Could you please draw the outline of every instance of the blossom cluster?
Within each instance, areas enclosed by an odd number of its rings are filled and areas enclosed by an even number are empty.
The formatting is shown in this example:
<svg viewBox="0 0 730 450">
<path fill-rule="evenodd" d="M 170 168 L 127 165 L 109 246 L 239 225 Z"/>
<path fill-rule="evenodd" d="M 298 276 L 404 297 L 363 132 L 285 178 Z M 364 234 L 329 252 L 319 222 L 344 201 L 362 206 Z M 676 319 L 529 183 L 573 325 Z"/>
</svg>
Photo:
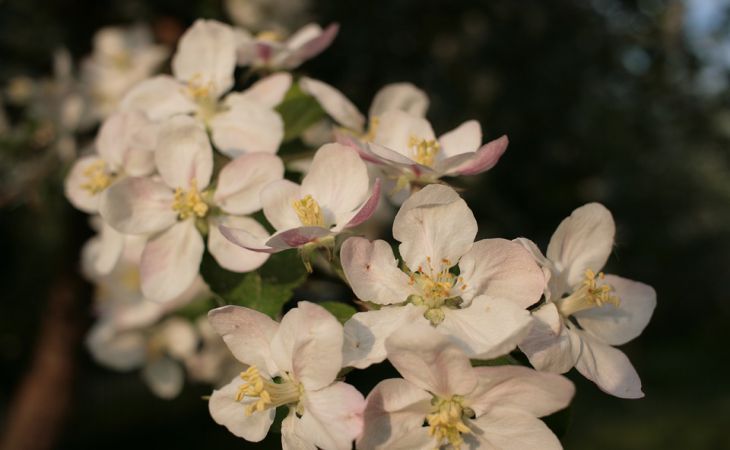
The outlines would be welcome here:
<svg viewBox="0 0 730 450">
<path fill-rule="evenodd" d="M 408 82 L 384 86 L 375 96 L 366 116 L 333 85 L 296 73 L 298 66 L 326 49 L 337 36 L 338 26 L 307 25 L 287 37 L 281 28 L 254 33 L 213 20 L 198 20 L 183 34 L 171 59 L 171 72 L 99 89 L 100 96 L 120 98 L 107 108 L 92 151 L 76 160 L 66 179 L 65 190 L 71 204 L 91 215 L 98 234 L 83 249 L 84 272 L 97 283 L 97 322 L 88 336 L 88 347 L 98 361 L 117 370 L 138 369 L 155 394 L 167 398 L 176 396 L 187 378 L 215 385 L 208 404 L 212 418 L 235 435 L 254 443 L 263 440 L 279 417 L 283 449 L 381 449 L 484 448 L 561 449 L 560 441 L 540 418 L 568 407 L 575 389 L 563 374 L 574 368 L 611 396 L 642 398 L 641 381 L 627 357 L 615 347 L 636 338 L 648 324 L 657 299 L 651 286 L 601 272 L 614 246 L 615 225 L 611 213 L 597 202 L 581 206 L 560 223 L 544 254 L 530 239 L 478 238 L 478 221 L 461 195 L 447 184 L 450 178 L 478 175 L 495 167 L 509 145 L 506 135 L 484 142 L 480 124 L 473 119 L 437 135 L 427 118 L 428 95 Z M 273 311 L 262 268 L 277 264 L 276 253 L 299 253 L 306 278 L 335 273 L 357 299 L 334 307 L 312 298 L 281 308 L 291 297 L 291 291 Z M 144 48 L 119 60 L 120 41 L 99 37 L 102 58 L 88 70 L 103 80 L 108 64 L 128 64 L 150 75 L 145 67 L 158 66 L 166 54 L 157 47 Z M 388 361 L 401 377 L 383 379 L 367 394 L 345 381 L 350 371 L 366 369 Z M 238 297 L 222 290 L 203 266 L 243 279 Z M 362 238 L 363 230 L 378 220 L 392 230 L 392 240 Z M 525 364 L 508 355 L 524 354 Z"/>
</svg>

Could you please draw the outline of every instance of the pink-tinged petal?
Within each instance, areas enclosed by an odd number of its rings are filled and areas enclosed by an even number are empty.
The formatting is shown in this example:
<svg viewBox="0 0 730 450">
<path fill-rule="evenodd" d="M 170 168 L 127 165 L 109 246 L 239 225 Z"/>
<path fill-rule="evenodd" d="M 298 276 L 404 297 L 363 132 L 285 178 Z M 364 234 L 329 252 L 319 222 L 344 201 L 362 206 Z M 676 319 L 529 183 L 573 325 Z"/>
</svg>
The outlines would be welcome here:
<svg viewBox="0 0 730 450">
<path fill-rule="evenodd" d="M 472 367 L 469 359 L 460 348 L 453 344 L 447 337 L 435 330 L 432 326 L 421 323 L 417 323 L 402 328 L 396 331 L 385 342 L 388 359 L 404 378 L 418 387 L 441 397 L 450 397 L 454 395 L 465 395 L 469 393 L 475 388 L 477 381 L 476 373 Z"/>
<path fill-rule="evenodd" d="M 507 148 L 509 141 L 506 135 L 487 143 L 478 149 L 472 158 L 458 164 L 453 163 L 459 160 L 450 161 L 447 159 L 441 162 L 442 170 L 450 175 L 460 175 L 464 176 L 475 175 L 487 171 L 495 166 Z"/>
<path fill-rule="evenodd" d="M 249 250 L 237 245 L 224 237 L 219 229 L 221 225 L 234 228 L 240 230 L 244 230 L 261 240 L 268 239 L 268 233 L 264 227 L 252 218 L 224 215 L 209 219 L 208 250 L 220 266 L 230 271 L 242 273 L 249 272 L 258 268 L 265 263 L 269 256 L 268 254 Z"/>
<path fill-rule="evenodd" d="M 656 292 L 652 287 L 642 283 L 607 274 L 603 282 L 613 287 L 613 294 L 619 298 L 619 305 L 607 304 L 601 307 L 579 312 L 574 315 L 581 326 L 587 333 L 593 335 L 599 340 L 611 345 L 622 345 L 638 337 L 647 325 L 656 306 Z"/>
<path fill-rule="evenodd" d="M 498 450 L 562 450 L 563 448 L 559 440 L 545 424 L 545 423 L 531 415 L 500 408 L 496 408 L 489 413 L 470 422 L 471 434 L 462 435 L 468 448 Z"/>
<path fill-rule="evenodd" d="M 525 248 L 542 270 L 546 284 L 544 294 L 547 301 L 549 301 L 554 297 L 558 298 L 564 293 L 560 292 L 552 293 L 550 289 L 551 285 L 550 281 L 552 277 L 552 273 L 554 269 L 553 263 L 546 258 L 536 244 L 532 241 L 526 238 L 517 238 L 512 241 L 519 244 Z"/>
<path fill-rule="evenodd" d="M 317 446 L 308 440 L 307 432 L 304 428 L 302 421 L 296 414 L 294 410 L 290 409 L 288 416 L 282 421 L 281 428 L 281 440 L 282 450 L 317 450 Z"/>
<path fill-rule="evenodd" d="M 218 228 L 223 237 L 233 244 L 239 247 L 256 252 L 271 253 L 276 253 L 286 248 L 273 248 L 267 245 L 267 238 L 252 234 L 249 230 L 243 229 L 230 228 L 224 225 L 220 225 Z"/>
<path fill-rule="evenodd" d="M 279 114 L 269 107 L 242 96 L 229 99 L 229 110 L 215 115 L 210 122 L 210 127 L 212 131 L 212 140 L 218 150 L 230 157 L 234 158 L 245 153 L 263 152 L 272 154 L 277 152 L 284 135 L 284 124 Z"/>
<path fill-rule="evenodd" d="M 368 144 L 361 141 L 346 130 L 338 129 L 333 130 L 335 141 L 340 144 L 351 148 L 357 152 L 363 160 L 375 164 L 383 164 L 381 158 L 374 154 L 370 149 Z"/>
<path fill-rule="evenodd" d="M 360 237 L 351 237 L 346 240 L 341 248 L 341 260 L 343 269 L 351 288 L 359 299 L 383 305 L 403 302 L 412 294 L 416 293 L 415 289 L 411 286 L 409 277 L 399 268 L 390 246 L 387 242 L 380 240 L 372 242 Z"/>
<path fill-rule="evenodd" d="M 542 271 L 527 250 L 519 244 L 503 239 L 486 239 L 475 242 L 471 249 L 459 261 L 460 274 L 466 287 L 463 291 L 462 298 L 468 301 L 478 295 L 485 295 L 512 301 L 515 305 L 526 308 L 536 303 L 542 295 L 546 285 L 545 278 Z"/>
<path fill-rule="evenodd" d="M 194 179 L 197 184 L 197 189 L 201 190 L 208 186 L 213 171 L 213 155 L 206 131 L 201 124 L 189 116 L 176 116 L 166 121 L 161 128 L 157 147 L 155 151 L 155 161 L 160 175 L 168 186 L 187 190 Z"/>
<path fill-rule="evenodd" d="M 613 246 L 615 233 L 615 226 L 613 218 L 609 210 L 599 203 L 589 203 L 574 210 L 570 216 L 562 221 L 551 238 L 546 254 L 547 258 L 553 262 L 560 273 L 560 277 L 554 277 L 553 281 L 560 285 L 559 291 L 563 293 L 583 280 L 587 268 L 597 272 L 604 266 L 611 252 Z"/>
<path fill-rule="evenodd" d="M 399 248 L 401 256 L 412 271 L 422 268 L 425 273 L 439 272 L 444 268 L 454 266 L 464 254 L 468 252 L 472 245 L 477 232 L 477 224 L 473 214 L 467 205 L 452 188 L 440 185 L 429 185 L 406 200 L 396 216 L 393 225 L 393 237 L 402 243 Z"/>
<path fill-rule="evenodd" d="M 173 399 L 179 394 L 183 387 L 185 378 L 184 371 L 179 362 L 167 357 L 161 357 L 149 363 L 142 369 L 142 378 L 153 393 L 157 396 L 164 399 Z"/>
<path fill-rule="evenodd" d="M 171 300 L 183 293 L 194 281 L 199 272 L 199 268 L 204 250 L 204 243 L 192 219 L 177 223 L 164 232 L 152 238 L 146 245 L 142 255 L 140 266 L 141 286 L 143 294 L 149 299 L 162 302 Z"/>
<path fill-rule="evenodd" d="M 117 171 L 123 168 L 125 173 L 131 176 L 144 176 L 154 172 L 154 155 L 153 151 L 156 143 L 156 128 L 148 118 L 141 111 L 119 111 L 107 118 L 99 129 L 96 140 L 96 149 L 112 170 Z"/>
<path fill-rule="evenodd" d="M 343 366 L 347 366 L 362 369 L 385 360 L 387 355 L 385 345 L 385 341 L 393 332 L 411 323 L 420 321 L 425 322 L 423 318 L 423 309 L 409 304 L 402 306 L 383 307 L 382 309 L 356 313 L 345 323 L 344 328 Z"/>
<path fill-rule="evenodd" d="M 410 157 L 375 142 L 368 142 L 366 147 L 369 155 L 373 155 L 372 157 L 382 164 L 383 163 L 403 169 L 407 169 L 416 172 L 419 170 L 420 166 Z"/>
<path fill-rule="evenodd" d="M 321 389 L 331 384 L 335 379 L 342 366 L 343 328 L 337 319 L 330 313 L 320 306 L 306 301 L 298 302 L 297 307 L 287 312 L 282 319 L 280 326 L 271 343 L 271 349 L 273 358 L 279 368 L 289 372 L 309 391 Z"/>
<path fill-rule="evenodd" d="M 99 322 L 87 333 L 85 345 L 94 359 L 100 364 L 118 371 L 129 371 L 141 367 L 145 360 L 147 352 L 147 342 L 142 332 L 119 332 L 104 322 Z"/>
<path fill-rule="evenodd" d="M 339 91 L 333 87 L 320 81 L 305 77 L 302 77 L 299 81 L 299 85 L 302 91 L 314 97 L 328 114 L 338 123 L 348 128 L 357 132 L 362 132 L 365 122 L 365 118 L 353 104 Z"/>
<path fill-rule="evenodd" d="M 330 25 L 323 30 L 320 29 L 317 36 L 310 37 L 305 35 L 297 36 L 302 30 L 290 38 L 287 46 L 295 49 L 291 55 L 287 57 L 283 63 L 284 68 L 293 68 L 297 66 L 319 54 L 329 47 L 336 37 L 339 30 L 339 25 L 335 23 Z"/>
<path fill-rule="evenodd" d="M 426 416 L 431 410 L 431 394 L 403 379 L 386 379 L 377 384 L 368 395 L 364 415 L 364 429 L 357 441 L 357 448 L 364 450 L 402 448 L 415 449 L 427 444 L 432 449 L 434 445 L 433 439 L 427 437 L 427 428 L 423 427 Z M 418 440 L 420 444 L 407 447 L 397 447 L 393 445 L 402 440 L 405 435 L 420 436 Z"/>
<path fill-rule="evenodd" d="M 261 201 L 264 214 L 266 218 L 277 231 L 286 230 L 302 226 L 302 224 L 293 206 L 294 202 L 301 199 L 304 195 L 301 192 L 300 186 L 288 180 L 280 180 L 269 183 L 261 192 Z"/>
<path fill-rule="evenodd" d="M 106 275 L 112 272 L 120 258 L 124 249 L 125 241 L 125 236 L 118 232 L 106 223 L 102 223 L 102 227 L 98 235 L 90 239 L 84 246 L 82 250 L 82 265 L 85 273 L 94 277 Z"/>
<path fill-rule="evenodd" d="M 177 221 L 177 213 L 172 209 L 173 193 L 164 183 L 147 178 L 126 178 L 112 185 L 102 194 L 99 211 L 101 215 L 108 224 L 119 231 L 126 234 L 144 234 L 157 232 L 167 229 Z"/>
<path fill-rule="evenodd" d="M 98 211 L 101 195 L 83 187 L 90 181 L 89 173 L 96 167 L 105 163 L 98 155 L 90 155 L 78 159 L 74 164 L 65 180 L 64 185 L 65 194 L 67 198 L 74 207 L 86 213 L 92 214 Z"/>
<path fill-rule="evenodd" d="M 175 77 L 180 80 L 204 87 L 209 87 L 216 98 L 234 86 L 233 73 L 235 68 L 236 50 L 236 44 L 232 28 L 225 24 L 212 20 L 198 19 L 183 35 L 179 41 L 177 51 L 172 61 L 172 70 Z"/>
<path fill-rule="evenodd" d="M 468 307 L 461 309 L 444 309 L 445 317 L 442 323 L 438 325 L 437 330 L 446 335 L 465 352 L 472 358 L 485 359 L 491 359 L 505 354 L 516 348 L 527 334 L 532 323 L 529 312 L 508 300 L 484 296 L 480 296 L 475 298 Z"/>
<path fill-rule="evenodd" d="M 368 196 L 369 184 L 369 178 L 366 165 L 354 150 L 339 144 L 333 143 L 322 146 L 316 153 L 309 170 L 302 181 L 301 190 L 302 195 L 312 195 L 322 208 L 331 213 L 335 218 L 339 218 L 361 206 Z"/>
<path fill-rule="evenodd" d="M 310 227 L 300 227 L 276 233 L 266 242 L 266 245 L 273 249 L 283 250 L 291 248 L 296 248 L 324 237 L 332 235 L 330 231 L 325 228 L 314 226 Z"/>
<path fill-rule="evenodd" d="M 620 398 L 633 399 L 645 397 L 641 387 L 641 381 L 635 369 L 625 354 L 619 350 L 601 342 L 578 330 L 573 331 L 582 339 L 582 352 L 575 367 L 581 374 L 593 382 L 603 391 L 609 394 Z"/>
<path fill-rule="evenodd" d="M 167 75 L 159 75 L 142 82 L 133 87 L 123 98 L 120 105 L 120 110 L 137 110 L 146 114 L 149 119 L 156 121 L 166 119 L 175 115 L 193 113 L 197 108 L 196 104 L 186 93 L 184 84 Z"/>
<path fill-rule="evenodd" d="M 307 391 L 304 397 L 304 413 L 301 419 L 301 431 L 305 432 L 306 440 L 313 443 L 320 448 L 338 450 L 350 450 L 354 439 L 363 431 L 363 411 L 365 407 L 365 400 L 360 392 L 351 385 L 341 382 L 336 382 L 322 389 L 314 391 Z"/>
<path fill-rule="evenodd" d="M 550 373 L 543 373 L 523 366 L 501 366 L 497 367 L 475 367 L 479 381 L 475 390 L 468 395 L 466 399 L 470 408 L 474 410 L 477 417 L 489 412 L 494 407 L 505 408 L 537 417 L 543 417 L 565 408 L 569 405 L 575 391 L 573 383 L 563 376 Z"/>
<path fill-rule="evenodd" d="M 273 108 L 281 103 L 292 84 L 292 77 L 290 73 L 284 72 L 280 72 L 268 76 L 258 81 L 246 90 L 240 94 L 232 94 L 227 97 L 228 99 L 233 95 L 239 95 L 244 97 L 249 100 L 270 108 Z"/>
<path fill-rule="evenodd" d="M 378 117 L 390 110 L 400 110 L 417 117 L 424 117 L 429 105 L 429 100 L 425 92 L 410 83 L 405 82 L 389 84 L 380 89 L 374 97 L 369 110 L 369 118 Z"/>
<path fill-rule="evenodd" d="M 254 153 L 240 156 L 226 165 L 220 172 L 214 198 L 215 203 L 224 211 L 231 214 L 250 214 L 261 209 L 261 190 L 268 184 L 274 181 L 282 179 L 284 174 L 284 166 L 281 160 L 276 156 L 264 153 Z"/>
<path fill-rule="evenodd" d="M 456 128 L 440 136 L 439 141 L 442 155 L 446 158 L 462 154 L 475 152 L 480 148 L 482 137 L 481 125 L 476 120 L 470 120 L 460 125 Z"/>
<path fill-rule="evenodd" d="M 338 222 L 345 222 L 344 228 L 349 228 L 358 226 L 368 220 L 376 211 L 381 195 L 381 179 L 376 179 L 370 196 L 363 204 L 363 205 L 352 214 L 347 214 L 343 216 L 343 220 L 338 218 Z M 335 229 L 339 229 L 339 225 Z"/>
<path fill-rule="evenodd" d="M 276 375 L 278 370 L 271 356 L 270 343 L 279 327 L 279 324 L 266 315 L 255 310 L 238 306 L 229 305 L 211 310 L 208 314 L 208 321 L 213 328 L 223 339 L 234 357 L 245 364 L 255 366 L 270 375 Z"/>
<path fill-rule="evenodd" d="M 582 350 L 582 341 L 574 332 L 562 324 L 562 319 L 554 303 L 548 303 L 532 312 L 534 322 L 528 334 L 519 345 L 520 349 L 526 354 L 533 367 L 540 371 L 555 373 L 565 373 L 575 366 Z"/>
<path fill-rule="evenodd" d="M 424 118 L 412 115 L 400 110 L 391 110 L 383 113 L 378 124 L 373 142 L 387 148 L 399 153 L 404 156 L 411 158 L 415 156 L 409 144 L 412 138 L 422 139 L 428 141 L 437 139 L 429 122 Z"/>
<path fill-rule="evenodd" d="M 237 392 L 243 381 L 240 377 L 236 377 L 231 382 L 220 389 L 214 390 L 209 401 L 209 411 L 215 422 L 226 427 L 234 435 L 252 442 L 258 442 L 264 439 L 268 433 L 275 416 L 275 409 L 269 409 L 246 416 L 247 405 L 253 402 L 247 398 L 242 401 L 236 401 Z"/>
</svg>

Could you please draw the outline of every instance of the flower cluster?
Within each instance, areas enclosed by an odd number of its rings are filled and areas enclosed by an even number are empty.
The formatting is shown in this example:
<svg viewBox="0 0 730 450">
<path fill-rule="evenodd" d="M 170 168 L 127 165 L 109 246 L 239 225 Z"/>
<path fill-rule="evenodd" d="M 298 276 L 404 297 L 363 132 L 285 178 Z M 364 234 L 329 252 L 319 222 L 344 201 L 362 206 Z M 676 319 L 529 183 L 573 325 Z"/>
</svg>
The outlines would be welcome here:
<svg viewBox="0 0 730 450">
<path fill-rule="evenodd" d="M 478 222 L 467 203 L 446 181 L 447 177 L 474 176 L 495 167 L 509 145 L 506 135 L 484 143 L 480 124 L 472 120 L 438 136 L 426 118 L 429 96 L 409 83 L 392 83 L 376 93 L 366 118 L 342 92 L 323 82 L 293 72 L 300 64 L 324 50 L 335 38 L 339 26 L 308 25 L 286 37 L 282 29 L 253 33 L 213 20 L 198 20 L 182 35 L 171 62 L 172 72 L 141 80 L 124 91 L 100 127 L 93 151 L 77 160 L 66 178 L 66 194 L 73 205 L 91 215 L 99 233 L 83 250 L 85 273 L 98 284 L 97 322 L 87 340 L 92 354 L 103 364 L 123 371 L 138 368 L 156 395 L 172 398 L 182 387 L 185 376 L 217 386 L 208 402 L 212 418 L 237 436 L 258 443 L 278 421 L 283 449 L 382 449 L 547 449 L 562 448 L 558 439 L 540 418 L 567 407 L 574 394 L 573 384 L 561 375 L 574 367 L 608 394 L 625 398 L 643 397 L 639 378 L 626 356 L 614 347 L 637 337 L 648 323 L 656 302 L 655 291 L 647 285 L 601 272 L 613 247 L 615 227 L 610 211 L 596 202 L 580 207 L 559 225 L 544 255 L 530 239 L 478 238 Z M 357 297 L 350 302 L 291 301 L 296 288 L 319 276 L 338 277 Z M 401 377 L 382 379 L 369 393 L 345 381 L 350 371 L 366 369 L 387 360 Z M 114 52 L 122 42 L 109 36 L 99 38 L 94 74 L 129 62 Z M 391 227 L 393 240 L 361 238 L 364 225 L 377 219 Z M 164 54 L 152 48 L 124 53 L 156 67 Z M 303 264 L 286 268 L 277 256 L 298 252 Z M 236 67 L 249 68 L 241 80 Z"/>
</svg>

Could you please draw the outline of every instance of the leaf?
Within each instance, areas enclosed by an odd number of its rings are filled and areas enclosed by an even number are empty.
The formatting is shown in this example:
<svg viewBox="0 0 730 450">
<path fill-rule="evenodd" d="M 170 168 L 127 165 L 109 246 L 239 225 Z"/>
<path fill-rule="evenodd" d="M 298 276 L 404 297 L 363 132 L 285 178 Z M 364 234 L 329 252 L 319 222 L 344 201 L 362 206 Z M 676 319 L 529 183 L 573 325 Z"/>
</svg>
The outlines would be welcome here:
<svg viewBox="0 0 730 450">
<path fill-rule="evenodd" d="M 284 121 L 285 129 L 283 142 L 288 142 L 298 137 L 309 127 L 325 117 L 325 112 L 316 100 L 302 91 L 296 82 L 286 94 L 283 101 L 276 108 Z"/>
<path fill-rule="evenodd" d="M 484 360 L 472 359 L 471 362 L 473 367 L 490 366 L 516 365 L 522 365 L 519 360 L 518 360 L 508 353 L 507 355 L 488 360 Z"/>
<path fill-rule="evenodd" d="M 353 316 L 357 311 L 354 307 L 348 304 L 340 302 L 334 301 L 326 301 L 318 303 L 318 304 L 326 309 L 333 315 L 343 324 Z"/>
</svg>

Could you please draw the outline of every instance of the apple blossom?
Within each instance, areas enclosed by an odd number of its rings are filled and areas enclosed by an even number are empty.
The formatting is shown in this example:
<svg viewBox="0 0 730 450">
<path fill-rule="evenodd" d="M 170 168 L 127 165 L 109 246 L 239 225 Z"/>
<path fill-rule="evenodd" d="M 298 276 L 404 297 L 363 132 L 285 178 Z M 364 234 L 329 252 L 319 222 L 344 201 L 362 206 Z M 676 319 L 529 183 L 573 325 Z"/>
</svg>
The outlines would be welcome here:
<svg viewBox="0 0 730 450">
<path fill-rule="evenodd" d="M 502 239 L 487 239 L 473 242 L 477 231 L 477 223 L 470 209 L 453 189 L 440 185 L 429 185 L 409 198 L 402 206 L 393 223 L 393 235 L 400 243 L 399 250 L 404 262 L 404 268 L 400 269 L 389 244 L 380 240 L 372 242 L 360 237 L 349 238 L 341 248 L 341 260 L 347 279 L 358 298 L 379 305 L 380 309 L 356 313 L 345 325 L 346 341 L 345 364 L 361 368 L 385 359 L 384 341 L 394 331 L 408 323 L 417 322 L 430 325 L 447 336 L 472 357 L 490 359 L 511 351 L 525 335 L 531 322 L 527 308 L 539 300 L 545 285 L 544 276 L 527 251 L 518 244 Z M 451 269 L 456 267 L 460 270 L 457 276 Z"/>
<path fill-rule="evenodd" d="M 307 60 L 317 55 L 329 47 L 337 35 L 339 28 L 339 24 L 332 24 L 323 30 L 318 24 L 312 23 L 306 25 L 287 38 L 282 35 L 280 31 L 271 30 L 261 32 L 254 36 L 242 29 L 236 29 L 237 51 L 237 64 L 243 66 L 250 66 L 254 69 L 277 70 L 290 70 L 300 65 Z"/>
<path fill-rule="evenodd" d="M 224 387 L 213 392 L 209 402 L 209 409 L 213 419 L 234 434 L 247 440 L 257 442 L 265 437 L 274 419 L 276 407 L 288 407 L 288 413 L 281 426 L 282 446 L 285 450 L 321 448 L 325 450 L 350 450 L 353 441 L 362 431 L 363 396 L 353 387 L 336 379 L 342 366 L 343 333 L 341 324 L 322 307 L 308 302 L 299 302 L 297 307 L 287 312 L 279 324 L 260 312 L 242 307 L 228 306 L 209 311 L 210 324 L 220 334 L 234 356 L 249 368 Z"/>
<path fill-rule="evenodd" d="M 302 23 L 302 19 L 306 17 L 309 4 L 309 0 L 225 0 L 224 5 L 225 9 L 234 23 L 247 29 L 257 30 L 286 29 Z"/>
<path fill-rule="evenodd" d="M 617 397 L 628 398 L 643 397 L 640 379 L 627 357 L 613 346 L 623 344 L 639 336 L 649 321 L 656 305 L 656 293 L 650 286 L 613 275 L 604 275 L 601 271 L 608 258 L 614 243 L 615 225 L 611 214 L 602 204 L 590 203 L 576 209 L 568 218 L 563 220 L 550 240 L 545 257 L 531 241 L 524 239 L 518 240 L 531 251 L 536 261 L 551 274 L 545 295 L 546 303 L 532 313 L 537 321 L 531 332 L 520 345 L 534 367 L 540 370 L 563 373 L 575 366 L 578 371 L 604 391 Z"/>
<path fill-rule="evenodd" d="M 357 448 L 362 450 L 391 449 L 417 449 L 430 450 L 436 448 L 502 450 L 545 450 L 562 448 L 558 439 L 539 418 L 564 408 L 568 405 L 574 393 L 572 382 L 559 375 L 537 372 L 526 367 L 510 366 L 473 368 L 468 357 L 444 336 L 425 325 L 412 325 L 395 332 L 386 342 L 388 358 L 404 379 L 382 380 L 368 395 L 364 415 L 365 423 L 363 432 L 357 442 Z"/>
</svg>

